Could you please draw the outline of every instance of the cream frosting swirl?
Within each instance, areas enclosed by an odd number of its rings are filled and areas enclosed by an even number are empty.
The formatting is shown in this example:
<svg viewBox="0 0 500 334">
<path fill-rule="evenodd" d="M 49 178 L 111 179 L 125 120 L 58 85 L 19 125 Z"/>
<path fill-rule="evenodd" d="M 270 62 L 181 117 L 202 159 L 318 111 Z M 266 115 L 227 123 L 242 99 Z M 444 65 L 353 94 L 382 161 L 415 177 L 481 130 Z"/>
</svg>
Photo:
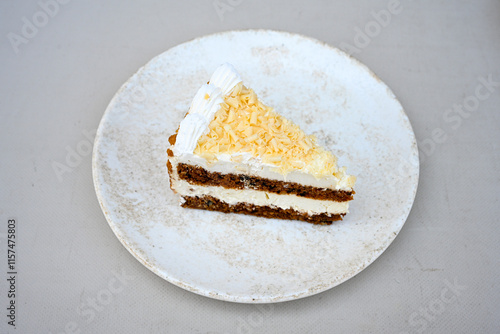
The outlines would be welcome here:
<svg viewBox="0 0 500 334">
<path fill-rule="evenodd" d="M 201 136 L 208 131 L 210 123 L 214 117 L 215 113 L 220 109 L 220 104 L 224 102 L 223 96 L 228 94 L 238 83 L 242 82 L 241 77 L 231 64 L 225 63 L 217 68 L 211 78 L 209 83 L 202 86 L 196 94 L 192 102 L 188 113 L 180 124 L 176 139 L 176 143 L 172 149 L 176 155 L 189 153 L 193 153 L 198 141 Z"/>
<path fill-rule="evenodd" d="M 242 82 L 242 79 L 239 74 L 236 70 L 232 65 L 228 63 L 224 63 L 223 65 L 219 66 L 216 70 L 212 75 L 209 82 L 214 85 L 220 88 L 223 95 L 228 95 L 231 91 L 238 83 Z"/>
</svg>

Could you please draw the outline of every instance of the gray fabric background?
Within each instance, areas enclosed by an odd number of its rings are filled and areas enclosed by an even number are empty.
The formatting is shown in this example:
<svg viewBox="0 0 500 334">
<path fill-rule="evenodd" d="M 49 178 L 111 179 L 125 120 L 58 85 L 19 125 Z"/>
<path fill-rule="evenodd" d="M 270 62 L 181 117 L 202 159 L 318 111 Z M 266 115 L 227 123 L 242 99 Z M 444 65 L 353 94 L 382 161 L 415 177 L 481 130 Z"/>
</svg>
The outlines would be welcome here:
<svg viewBox="0 0 500 334">
<path fill-rule="evenodd" d="M 464 1 L 355 1 L 261 1 L 239 0 L 175 1 L 71 1 L 26 1 L 0 1 L 0 183 L 0 333 L 418 333 L 500 333 L 499 251 L 500 195 L 500 2 L 492 0 Z M 108 102 L 122 83 L 151 58 L 173 46 L 196 37 L 220 31 L 250 28 L 274 29 L 300 33 L 349 50 L 393 89 L 409 116 L 419 143 L 421 159 L 420 183 L 414 207 L 399 237 L 375 263 L 347 282 L 324 293 L 296 301 L 256 306 L 223 302 L 195 295 L 160 279 L 134 259 L 119 242 L 107 224 L 96 199 L 91 176 L 91 153 L 86 150 Z M 16 328 L 7 325 L 7 219 L 17 220 Z M 54 162 L 64 163 L 70 150 L 82 152 L 59 179 L 53 167 Z"/>
</svg>

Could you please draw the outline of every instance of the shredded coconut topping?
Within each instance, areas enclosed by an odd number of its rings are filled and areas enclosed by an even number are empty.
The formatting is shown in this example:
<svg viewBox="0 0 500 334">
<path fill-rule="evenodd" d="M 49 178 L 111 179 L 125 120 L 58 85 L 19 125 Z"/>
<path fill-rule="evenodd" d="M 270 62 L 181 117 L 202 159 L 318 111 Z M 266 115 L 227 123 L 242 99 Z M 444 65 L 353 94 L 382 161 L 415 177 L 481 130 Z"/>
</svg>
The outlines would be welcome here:
<svg viewBox="0 0 500 334">
<path fill-rule="evenodd" d="M 294 170 L 301 170 L 319 177 L 331 175 L 341 178 L 344 171 L 337 168 L 336 157 L 331 153 L 325 150 L 317 144 L 315 136 L 307 135 L 295 124 L 278 114 L 272 108 L 261 103 L 253 90 L 246 87 L 240 82 L 224 97 L 224 101 L 210 123 L 208 133 L 203 134 L 199 139 L 194 153 L 210 161 L 216 161 L 218 155 L 225 154 L 230 155 L 245 152 L 267 164 L 275 166 L 275 170 L 285 175 Z"/>
</svg>

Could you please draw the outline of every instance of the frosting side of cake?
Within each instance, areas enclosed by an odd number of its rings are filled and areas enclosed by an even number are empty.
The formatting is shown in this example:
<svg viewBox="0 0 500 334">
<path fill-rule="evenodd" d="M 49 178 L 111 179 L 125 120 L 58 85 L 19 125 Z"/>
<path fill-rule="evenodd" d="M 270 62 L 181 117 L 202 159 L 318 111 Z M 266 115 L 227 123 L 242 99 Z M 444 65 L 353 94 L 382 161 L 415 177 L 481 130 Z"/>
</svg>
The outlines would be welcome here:
<svg viewBox="0 0 500 334">
<path fill-rule="evenodd" d="M 181 206 L 186 207 L 227 212 L 243 213 L 271 218 L 294 219 L 307 221 L 316 224 L 331 224 L 332 221 L 341 220 L 343 215 L 348 214 L 349 201 L 343 201 L 321 200 L 313 198 L 306 198 L 295 195 L 278 194 L 259 190 L 247 189 L 236 189 L 204 184 L 198 185 L 186 180 L 180 179 L 178 172 L 179 164 L 174 161 L 167 163 L 170 179 L 170 186 L 180 197 Z"/>
</svg>

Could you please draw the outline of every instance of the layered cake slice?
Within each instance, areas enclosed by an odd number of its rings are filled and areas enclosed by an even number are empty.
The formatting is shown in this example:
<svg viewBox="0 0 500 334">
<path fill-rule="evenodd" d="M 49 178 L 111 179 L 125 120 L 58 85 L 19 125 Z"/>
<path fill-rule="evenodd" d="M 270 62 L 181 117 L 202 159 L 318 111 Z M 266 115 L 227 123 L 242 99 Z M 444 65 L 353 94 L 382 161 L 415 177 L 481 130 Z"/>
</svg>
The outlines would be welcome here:
<svg viewBox="0 0 500 334">
<path fill-rule="evenodd" d="M 253 215 L 270 218 L 301 220 L 316 224 L 329 224 L 333 221 L 340 220 L 348 211 L 349 201 L 353 199 L 353 188 L 356 178 L 346 174 L 346 169 L 337 167 L 337 158 L 331 153 L 318 145 L 314 136 L 307 135 L 297 126 L 260 101 L 253 90 L 243 85 L 241 78 L 231 64 L 224 64 L 215 71 L 209 82 L 201 87 L 193 99 L 189 111 L 181 122 L 176 133 L 169 138 L 168 159 L 167 164 L 171 189 L 180 195 L 180 202 L 183 207 Z"/>
</svg>

